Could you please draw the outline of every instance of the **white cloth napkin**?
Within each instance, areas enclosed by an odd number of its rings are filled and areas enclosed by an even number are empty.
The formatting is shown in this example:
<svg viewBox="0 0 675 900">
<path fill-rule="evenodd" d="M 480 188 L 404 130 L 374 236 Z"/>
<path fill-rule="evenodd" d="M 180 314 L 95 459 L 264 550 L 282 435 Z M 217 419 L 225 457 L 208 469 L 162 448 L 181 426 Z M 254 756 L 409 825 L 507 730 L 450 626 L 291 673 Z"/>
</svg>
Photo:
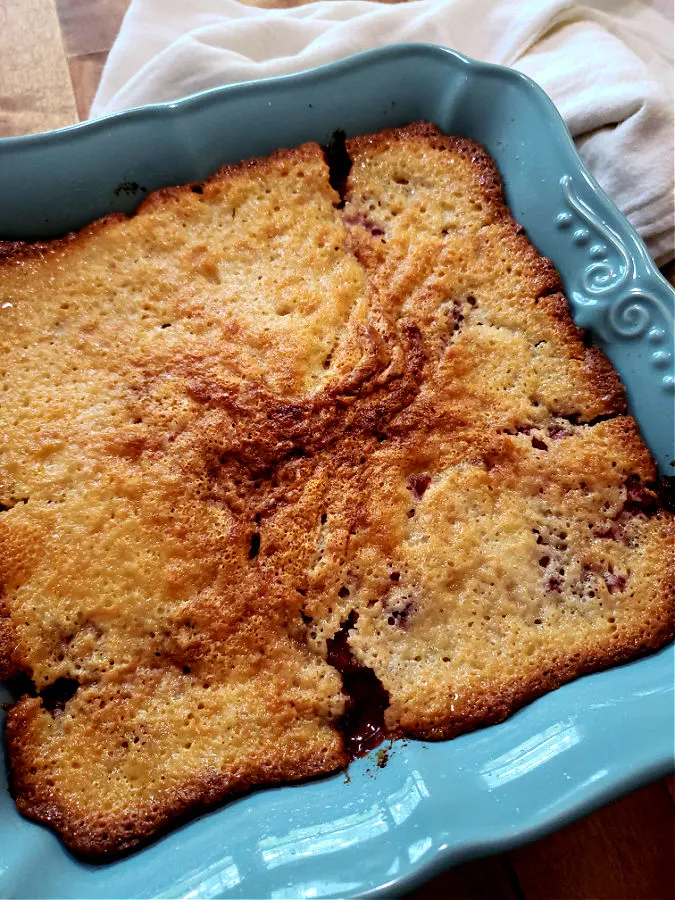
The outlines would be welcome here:
<svg viewBox="0 0 675 900">
<path fill-rule="evenodd" d="M 383 4 L 366 0 L 324 0 L 289 9 L 257 9 L 232 0 L 133 0 L 108 59 L 90 114 L 94 117 L 153 102 L 172 100 L 210 87 L 300 71 L 385 44 L 407 41 L 435 42 L 480 59 L 512 66 L 535 79 L 556 103 L 592 173 L 641 234 L 659 265 L 675 257 L 673 129 L 673 28 L 667 0 L 655 0 L 650 4 L 633 0 L 591 0 L 583 5 L 567 0 L 417 0 L 409 3 Z"/>
</svg>

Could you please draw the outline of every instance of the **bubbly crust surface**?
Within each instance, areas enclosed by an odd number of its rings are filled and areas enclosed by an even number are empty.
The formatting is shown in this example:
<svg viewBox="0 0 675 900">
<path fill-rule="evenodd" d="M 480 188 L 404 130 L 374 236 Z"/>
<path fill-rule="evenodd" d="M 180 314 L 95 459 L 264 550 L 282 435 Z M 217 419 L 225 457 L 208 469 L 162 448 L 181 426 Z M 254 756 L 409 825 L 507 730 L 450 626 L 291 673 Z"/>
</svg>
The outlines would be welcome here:
<svg viewBox="0 0 675 900">
<path fill-rule="evenodd" d="M 176 823 L 252 786 L 311 777 L 346 765 L 343 725 L 352 705 L 331 648 L 342 633 L 353 670 L 373 672 L 387 695 L 384 723 L 390 735 L 444 738 L 502 719 L 524 703 L 574 677 L 660 646 L 673 636 L 673 521 L 654 491 L 656 468 L 625 405 L 623 387 L 608 361 L 573 324 L 554 266 L 538 254 L 506 210 L 495 165 L 478 145 L 419 124 L 347 141 L 342 170 L 314 143 L 225 168 L 204 184 L 163 190 L 147 198 L 133 217 L 111 216 L 66 239 L 42 245 L 0 244 L 0 677 L 31 681 L 9 713 L 5 732 L 13 791 L 20 811 L 57 829 L 70 849 L 95 859 L 121 854 Z"/>
</svg>

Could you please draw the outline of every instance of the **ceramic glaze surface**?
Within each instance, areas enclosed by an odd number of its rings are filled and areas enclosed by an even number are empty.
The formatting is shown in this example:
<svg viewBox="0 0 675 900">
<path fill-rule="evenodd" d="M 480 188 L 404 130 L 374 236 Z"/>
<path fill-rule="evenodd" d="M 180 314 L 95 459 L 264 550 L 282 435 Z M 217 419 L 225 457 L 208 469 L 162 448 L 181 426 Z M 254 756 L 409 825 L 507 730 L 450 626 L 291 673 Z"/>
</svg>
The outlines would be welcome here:
<svg viewBox="0 0 675 900">
<path fill-rule="evenodd" d="M 631 788 L 669 772 L 673 766 L 674 654 L 671 646 L 651 657 L 578 680 L 534 702 L 502 724 L 438 744 L 395 742 L 385 768 L 378 768 L 375 753 L 351 765 L 349 771 L 305 784 L 262 790 L 236 800 L 176 830 L 144 850 L 113 864 L 95 867 L 75 860 L 51 832 L 18 816 L 8 792 L 6 770 L 0 757 L 0 896 L 7 898 L 193 898 L 393 896 L 454 863 L 540 837 Z M 311 139 L 325 143 L 337 127 L 353 135 L 424 118 L 446 131 L 479 140 L 496 160 L 504 181 L 508 205 L 540 251 L 552 259 L 562 276 L 575 319 L 610 356 L 627 386 L 631 408 L 664 474 L 675 475 L 673 439 L 673 292 L 654 266 L 642 242 L 586 171 L 558 114 L 544 93 L 524 76 L 504 68 L 477 63 L 440 47 L 399 44 L 299 75 L 214 90 L 174 104 L 154 106 L 43 135 L 0 140 L 0 239 L 41 239 L 59 236 L 113 210 L 131 211 L 147 192 L 165 185 L 203 179 L 221 165 Z"/>
</svg>

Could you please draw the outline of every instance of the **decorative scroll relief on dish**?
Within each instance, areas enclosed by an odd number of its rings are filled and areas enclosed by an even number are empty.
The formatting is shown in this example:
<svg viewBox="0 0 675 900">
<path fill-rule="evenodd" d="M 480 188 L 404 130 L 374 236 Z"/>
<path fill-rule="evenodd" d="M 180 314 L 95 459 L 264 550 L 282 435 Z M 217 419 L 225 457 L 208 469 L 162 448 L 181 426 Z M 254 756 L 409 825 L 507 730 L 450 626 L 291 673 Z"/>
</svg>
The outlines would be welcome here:
<svg viewBox="0 0 675 900">
<path fill-rule="evenodd" d="M 596 215 L 577 193 L 571 175 L 564 175 L 560 182 L 568 208 L 557 215 L 556 224 L 560 229 L 569 230 L 571 242 L 581 248 L 587 246 L 589 262 L 582 271 L 580 289 L 569 292 L 575 310 L 575 321 L 582 327 L 595 329 L 605 340 L 645 338 L 650 345 L 652 366 L 660 376 L 661 385 L 665 391 L 675 392 L 675 378 L 673 372 L 674 319 L 673 309 L 664 298 L 651 291 L 627 286 L 638 275 L 636 264 L 624 246 L 619 235 Z"/>
</svg>

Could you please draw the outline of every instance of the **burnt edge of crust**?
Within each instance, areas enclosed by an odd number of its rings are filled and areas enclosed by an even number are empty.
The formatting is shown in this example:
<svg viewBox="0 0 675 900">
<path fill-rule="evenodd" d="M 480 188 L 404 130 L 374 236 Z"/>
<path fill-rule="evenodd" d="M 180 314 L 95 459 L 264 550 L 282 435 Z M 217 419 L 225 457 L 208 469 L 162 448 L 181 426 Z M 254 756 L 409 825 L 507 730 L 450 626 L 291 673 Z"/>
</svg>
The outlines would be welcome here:
<svg viewBox="0 0 675 900">
<path fill-rule="evenodd" d="M 174 792 L 173 802 L 154 808 L 148 805 L 135 808 L 132 813 L 124 816 L 107 815 L 98 818 L 96 824 L 74 817 L 45 791 L 37 790 L 26 774 L 30 767 L 22 764 L 21 720 L 24 715 L 28 715 L 32 704 L 39 702 L 36 697 L 19 701 L 9 712 L 5 728 L 10 792 L 20 812 L 27 818 L 45 825 L 58 834 L 70 851 L 79 858 L 92 863 L 112 862 L 157 841 L 169 832 L 201 815 L 217 808 L 226 800 L 277 784 L 308 781 L 346 767 L 348 761 L 344 753 L 316 752 L 286 768 L 279 765 L 275 758 L 253 772 L 244 772 L 238 778 L 226 776 L 213 769 Z"/>
<path fill-rule="evenodd" d="M 4 682 L 16 676 L 20 670 L 20 666 L 16 658 L 16 651 L 9 619 L 9 612 L 6 603 L 3 599 L 3 589 L 0 583 L 0 682 Z"/>
<path fill-rule="evenodd" d="M 216 772 L 211 772 L 177 792 L 173 806 L 157 809 L 143 808 L 126 817 L 109 816 L 101 821 L 98 828 L 76 821 L 51 798 L 41 794 L 24 774 L 30 768 L 21 761 L 21 718 L 28 704 L 39 702 L 38 698 L 25 698 L 11 708 L 7 719 L 5 739 L 8 751 L 10 792 L 22 815 L 46 825 L 60 835 L 66 845 L 76 856 L 93 863 L 110 862 L 153 843 L 174 829 L 242 794 L 286 782 L 303 782 L 346 767 L 350 759 L 347 752 L 335 757 L 327 767 L 324 755 L 318 754 L 288 772 L 272 763 L 254 778 L 249 775 L 236 782 Z M 485 695 L 468 716 L 429 727 L 418 727 L 407 723 L 404 729 L 383 730 L 382 739 L 415 739 L 431 741 L 448 740 L 467 732 L 502 722 L 515 712 L 544 695 L 585 674 L 606 669 L 614 665 L 646 656 L 658 650 L 675 636 L 675 622 L 671 614 L 647 639 L 637 642 L 629 636 L 624 644 L 611 648 L 609 652 L 588 653 L 584 658 L 563 658 L 518 684 Z M 138 823 L 131 836 L 125 826 L 129 823 Z M 665 598 L 664 609 L 673 600 Z"/>
<path fill-rule="evenodd" d="M 656 652 L 675 638 L 675 620 L 671 608 L 670 616 L 666 615 L 655 630 L 644 639 L 628 636 L 623 644 L 609 648 L 604 653 L 600 648 L 578 659 L 573 656 L 556 660 L 547 669 L 543 668 L 529 679 L 485 695 L 468 716 L 464 716 L 461 721 L 453 720 L 427 728 L 407 724 L 404 731 L 392 733 L 395 738 L 412 738 L 424 740 L 447 740 L 468 732 L 502 722 L 515 712 L 539 698 L 586 674 L 602 671 L 621 663 L 638 659 Z M 663 602 L 663 609 L 667 614 L 675 598 L 666 596 Z"/>
</svg>

